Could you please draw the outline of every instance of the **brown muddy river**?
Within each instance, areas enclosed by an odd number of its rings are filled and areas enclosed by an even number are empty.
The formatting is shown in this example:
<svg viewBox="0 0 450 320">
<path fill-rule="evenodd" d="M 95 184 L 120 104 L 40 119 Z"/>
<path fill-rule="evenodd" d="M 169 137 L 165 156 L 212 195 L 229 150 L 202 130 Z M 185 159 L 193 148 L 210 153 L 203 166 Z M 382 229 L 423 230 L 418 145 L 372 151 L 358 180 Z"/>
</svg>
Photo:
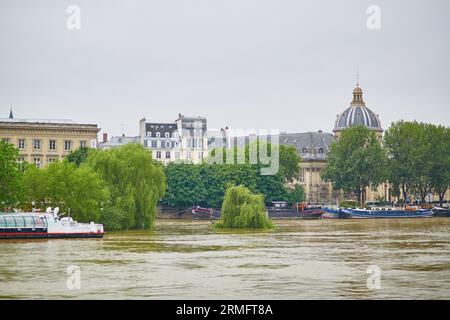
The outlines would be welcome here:
<svg viewBox="0 0 450 320">
<path fill-rule="evenodd" d="M 158 220 L 154 231 L 108 233 L 104 239 L 56 240 L 0 240 L 0 299 L 248 299 L 450 299 L 450 219 L 442 218 L 431 219 L 383 220 L 328 220 L 306 221 L 302 220 L 276 221 L 276 230 L 264 232 L 213 232 L 209 221 Z M 380 270 L 379 282 L 373 280 L 376 274 L 366 272 L 368 267 L 374 265 Z"/>
</svg>

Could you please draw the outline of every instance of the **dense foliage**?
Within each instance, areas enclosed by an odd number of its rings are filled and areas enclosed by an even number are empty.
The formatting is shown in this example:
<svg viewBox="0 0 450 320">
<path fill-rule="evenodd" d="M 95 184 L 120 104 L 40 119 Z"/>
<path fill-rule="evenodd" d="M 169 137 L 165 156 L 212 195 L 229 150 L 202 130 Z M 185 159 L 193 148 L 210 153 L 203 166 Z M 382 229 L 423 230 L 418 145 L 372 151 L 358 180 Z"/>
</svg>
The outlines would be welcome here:
<svg viewBox="0 0 450 320">
<path fill-rule="evenodd" d="M 269 175 L 262 175 L 260 170 L 268 165 L 261 163 L 258 151 L 255 164 L 249 161 L 249 146 L 241 150 L 235 148 L 227 155 L 233 157 L 234 163 L 226 164 L 227 151 L 217 149 L 212 151 L 211 157 L 202 164 L 196 165 L 192 164 L 172 163 L 165 167 L 165 171 L 168 186 L 166 195 L 163 201 L 165 204 L 182 208 L 195 205 L 218 208 L 221 206 L 227 187 L 231 185 L 241 185 L 247 187 L 251 192 L 264 194 L 265 204 L 270 205 L 272 201 L 280 201 L 303 200 L 302 193 L 303 189 L 299 184 L 295 191 L 297 196 L 293 197 L 294 193 L 286 188 L 286 182 L 292 181 L 299 173 L 300 168 L 299 164 L 301 160 L 294 147 L 280 146 L 273 146 L 267 142 L 266 147 L 268 156 L 278 152 L 279 171 L 275 174 Z M 215 152 L 220 152 L 223 158 L 221 163 L 212 162 L 211 158 L 215 157 Z M 245 163 L 237 163 L 238 155 L 245 155 Z M 255 150 L 259 150 L 261 144 L 257 142 Z"/>
<path fill-rule="evenodd" d="M 85 162 L 88 156 L 90 151 L 95 149 L 93 149 L 86 147 L 81 147 L 77 149 L 72 151 L 67 155 L 65 159 L 69 162 L 71 162 L 75 163 L 78 167 L 84 162 Z"/>
<path fill-rule="evenodd" d="M 21 169 L 19 164 L 17 160 L 19 156 L 18 150 L 12 145 L 3 141 L 0 141 L 0 212 L 2 207 L 6 207 L 17 203 L 20 199 L 22 183 L 22 178 Z"/>
<path fill-rule="evenodd" d="M 221 221 L 215 224 L 215 227 L 220 228 L 235 228 L 258 229 L 264 229 L 273 227 L 272 223 L 267 216 L 265 210 L 263 196 L 259 194 L 254 194 L 247 188 L 243 186 L 231 186 L 226 190 L 221 212 Z"/>
<path fill-rule="evenodd" d="M 164 195 L 166 185 L 166 181 L 162 165 L 153 160 L 150 153 L 142 146 L 138 144 L 129 144 L 112 150 L 91 152 L 86 161 L 86 165 L 94 169 L 106 183 L 110 192 L 110 200 L 105 207 L 102 215 L 100 221 L 106 225 L 109 229 L 147 229 L 152 227 L 156 214 L 156 204 Z"/>
<path fill-rule="evenodd" d="M 28 211 L 33 206 L 45 210 L 46 207 L 60 207 L 60 213 L 70 213 L 73 218 L 81 222 L 100 221 L 107 230 L 138 229 L 152 228 L 156 213 L 156 204 L 163 197 L 166 185 L 166 181 L 162 165 L 153 160 L 149 151 L 137 144 L 132 144 L 108 151 L 100 151 L 92 149 L 83 149 L 73 152 L 65 161 L 52 163 L 42 169 L 38 169 L 32 165 L 25 165 L 23 171 L 17 162 L 18 152 L 11 144 L 1 142 L 0 149 L 0 163 L 1 169 L 0 194 L 3 205 L 14 205 Z"/>
<path fill-rule="evenodd" d="M 265 197 L 265 203 L 269 205 L 271 201 L 280 200 L 289 201 L 289 194 L 284 182 L 283 172 L 279 172 L 275 175 L 260 175 L 260 165 L 238 164 L 187 164 L 171 163 L 165 167 L 165 171 L 167 179 L 167 191 L 163 202 L 168 205 L 182 208 L 195 205 L 218 208 L 221 206 L 225 192 L 228 186 L 233 185 L 242 185 L 248 188 L 253 192 L 258 193 L 262 193 Z"/>
<path fill-rule="evenodd" d="M 86 166 L 79 168 L 73 163 L 65 162 L 55 162 L 42 169 L 38 169 L 34 166 L 28 166 L 24 173 L 25 203 L 35 203 L 35 207 L 45 210 L 48 206 L 55 207 L 59 207 L 61 212 L 70 213 L 73 218 L 79 221 L 98 221 L 102 210 L 102 206 L 108 199 L 109 192 L 100 176 L 90 168 Z"/>
<path fill-rule="evenodd" d="M 450 185 L 450 128 L 422 123 L 400 121 L 392 124 L 385 134 L 384 142 L 388 158 L 388 178 L 393 186 L 393 191 L 395 195 L 402 195 L 405 200 L 410 195 L 418 195 L 425 203 L 425 198 L 428 194 L 433 192 L 439 195 L 441 206 L 443 201 L 445 193 Z"/>
<path fill-rule="evenodd" d="M 327 181 L 331 181 L 335 189 L 341 189 L 347 192 L 353 192 L 361 201 L 364 190 L 368 187 L 375 188 L 386 180 L 386 158 L 384 150 L 374 131 L 362 126 L 354 126 L 343 131 L 340 138 L 336 141 L 332 143 L 328 157 L 327 165 L 323 170 L 321 174 L 322 178 Z"/>
</svg>

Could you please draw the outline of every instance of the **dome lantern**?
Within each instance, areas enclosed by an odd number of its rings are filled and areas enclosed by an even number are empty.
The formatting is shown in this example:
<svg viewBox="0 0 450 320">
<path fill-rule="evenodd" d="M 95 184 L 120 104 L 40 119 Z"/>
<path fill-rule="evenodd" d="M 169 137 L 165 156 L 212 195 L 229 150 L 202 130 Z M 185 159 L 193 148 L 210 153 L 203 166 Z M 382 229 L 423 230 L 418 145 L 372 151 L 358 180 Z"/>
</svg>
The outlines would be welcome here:
<svg viewBox="0 0 450 320">
<path fill-rule="evenodd" d="M 368 108 L 367 108 L 363 98 L 363 92 L 359 84 L 358 80 L 356 86 L 353 91 L 353 99 L 349 106 L 340 114 L 337 117 L 333 131 L 337 135 L 339 135 L 341 131 L 347 128 L 357 125 L 362 125 L 381 134 L 383 131 L 378 115 Z"/>
</svg>

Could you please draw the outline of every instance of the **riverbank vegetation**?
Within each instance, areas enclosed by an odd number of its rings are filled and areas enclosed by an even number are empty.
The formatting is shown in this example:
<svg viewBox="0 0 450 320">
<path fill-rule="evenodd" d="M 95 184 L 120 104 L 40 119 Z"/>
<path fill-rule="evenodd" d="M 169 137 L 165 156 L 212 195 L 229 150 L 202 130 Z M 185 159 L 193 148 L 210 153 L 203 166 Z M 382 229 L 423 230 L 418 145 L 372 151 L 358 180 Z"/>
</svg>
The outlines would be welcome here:
<svg viewBox="0 0 450 320">
<path fill-rule="evenodd" d="M 270 205 L 272 201 L 286 201 L 293 204 L 304 200 L 304 191 L 301 185 L 291 183 L 299 174 L 301 160 L 294 147 L 279 146 L 279 169 L 275 174 L 267 175 L 262 175 L 261 170 L 264 165 L 257 158 L 257 163 L 249 164 L 249 146 L 244 150 L 235 149 L 231 156 L 236 160 L 238 153 L 245 152 L 246 162 L 242 163 L 226 164 L 226 158 L 220 163 L 211 163 L 208 158 L 201 164 L 177 163 L 170 163 L 164 168 L 167 179 L 167 191 L 163 200 L 164 204 L 182 209 L 191 206 L 197 205 L 214 208 L 220 208 L 224 199 L 226 188 L 230 185 L 240 185 L 244 186 L 254 193 L 262 194 L 266 205 Z M 268 143 L 267 150 L 271 151 L 272 146 Z M 224 157 L 227 152 L 223 151 Z M 214 149 L 212 155 L 214 156 Z"/>
<path fill-rule="evenodd" d="M 130 144 L 116 149 L 104 151 L 92 150 L 79 150 L 61 162 L 52 163 L 42 169 L 38 169 L 34 165 L 17 163 L 18 151 L 11 145 L 0 141 L 0 166 L 7 169 L 1 171 L 2 178 L 0 184 L 0 199 L 2 207 L 17 208 L 29 211 L 33 208 L 43 210 L 47 207 L 60 207 L 60 212 L 69 213 L 74 219 L 82 222 L 97 221 L 103 223 L 106 230 L 147 229 L 152 227 L 155 219 L 157 202 L 164 196 L 166 181 L 162 165 L 152 159 L 151 154 L 143 147 L 137 144 Z"/>
<path fill-rule="evenodd" d="M 221 220 L 213 225 L 216 228 L 241 229 L 265 229 L 272 228 L 273 224 L 267 216 L 265 209 L 263 195 L 259 194 L 254 194 L 247 188 L 241 185 L 242 186 L 232 186 L 227 188 L 224 198 L 221 210 Z"/>
<path fill-rule="evenodd" d="M 332 182 L 335 189 L 341 189 L 348 193 L 352 192 L 362 203 L 363 193 L 367 187 L 375 188 L 386 180 L 386 168 L 387 160 L 382 146 L 374 131 L 362 126 L 356 126 L 342 131 L 340 138 L 336 142 L 332 143 L 329 151 L 327 164 L 321 174 L 323 180 Z"/>
<path fill-rule="evenodd" d="M 333 187 L 348 192 L 353 192 L 359 200 L 363 202 L 363 193 L 366 187 L 376 188 L 382 183 L 386 182 L 390 184 L 390 193 L 394 196 L 401 198 L 404 203 L 413 198 L 420 199 L 422 203 L 426 202 L 427 194 L 438 194 L 441 207 L 445 194 L 450 186 L 450 128 L 441 126 L 416 122 L 399 121 L 392 124 L 390 128 L 385 132 L 384 139 L 378 139 L 373 131 L 361 126 L 357 126 L 344 130 L 340 138 L 332 143 L 326 167 L 322 172 L 322 178 L 333 183 Z"/>
</svg>

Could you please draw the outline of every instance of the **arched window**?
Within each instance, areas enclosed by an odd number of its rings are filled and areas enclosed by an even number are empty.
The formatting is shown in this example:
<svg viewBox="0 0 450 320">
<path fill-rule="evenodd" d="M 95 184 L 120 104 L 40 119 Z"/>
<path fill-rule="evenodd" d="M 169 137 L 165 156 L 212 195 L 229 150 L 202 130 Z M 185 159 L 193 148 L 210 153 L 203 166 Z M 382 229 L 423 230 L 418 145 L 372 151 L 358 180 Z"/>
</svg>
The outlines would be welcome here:
<svg viewBox="0 0 450 320">
<path fill-rule="evenodd" d="M 323 148 L 319 148 L 319 152 L 318 150 L 319 154 L 323 154 L 324 152 Z"/>
<path fill-rule="evenodd" d="M 168 138 L 170 137 L 170 133 L 169 132 L 165 132 L 165 137 Z"/>
<path fill-rule="evenodd" d="M 173 137 L 178 138 L 178 132 L 175 131 L 173 134 Z"/>
<path fill-rule="evenodd" d="M 151 137 L 152 135 L 153 134 L 149 131 L 148 133 L 147 131 L 147 137 Z"/>
<path fill-rule="evenodd" d="M 160 137 L 160 132 L 156 132 L 156 137 L 160 138 L 158 137 Z"/>
<path fill-rule="evenodd" d="M 302 153 L 307 153 L 308 151 L 308 149 L 306 147 L 302 149 Z"/>
</svg>

